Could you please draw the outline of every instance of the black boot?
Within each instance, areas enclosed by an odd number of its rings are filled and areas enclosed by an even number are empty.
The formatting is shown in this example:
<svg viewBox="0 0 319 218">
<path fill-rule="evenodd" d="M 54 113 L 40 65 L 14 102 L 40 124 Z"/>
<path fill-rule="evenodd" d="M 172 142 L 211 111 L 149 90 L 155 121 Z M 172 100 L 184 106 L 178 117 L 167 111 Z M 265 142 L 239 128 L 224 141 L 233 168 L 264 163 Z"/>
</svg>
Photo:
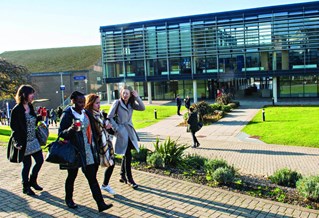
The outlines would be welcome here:
<svg viewBox="0 0 319 218">
<path fill-rule="evenodd" d="M 103 212 L 103 211 L 108 209 L 112 207 L 114 205 L 112 204 L 105 204 L 104 200 L 103 202 L 98 203 L 98 208 L 99 212 Z"/>
<path fill-rule="evenodd" d="M 73 209 L 78 208 L 78 205 L 74 203 L 75 202 L 71 199 L 65 199 L 66 204 L 68 207 Z"/>
<path fill-rule="evenodd" d="M 42 187 L 37 184 L 37 178 L 31 175 L 30 178 L 30 186 L 34 188 L 36 190 L 41 191 L 44 189 Z"/>
<path fill-rule="evenodd" d="M 29 182 L 24 182 L 23 185 L 23 193 L 29 195 L 29 196 L 33 196 L 36 194 L 31 190 Z"/>
</svg>

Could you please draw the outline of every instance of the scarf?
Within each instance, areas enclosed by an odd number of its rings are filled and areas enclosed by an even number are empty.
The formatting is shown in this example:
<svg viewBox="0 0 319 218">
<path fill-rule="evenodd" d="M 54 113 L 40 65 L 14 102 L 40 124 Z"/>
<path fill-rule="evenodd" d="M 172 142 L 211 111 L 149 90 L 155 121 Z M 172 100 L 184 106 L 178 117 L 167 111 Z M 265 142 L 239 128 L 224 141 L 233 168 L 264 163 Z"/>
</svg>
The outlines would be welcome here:
<svg viewBox="0 0 319 218">
<path fill-rule="evenodd" d="M 97 124 L 97 126 L 99 129 L 100 134 L 101 138 L 102 145 L 104 148 L 107 144 L 107 140 L 109 140 L 109 134 L 108 134 L 106 129 L 104 127 L 104 120 L 102 118 L 103 116 L 101 112 L 99 111 L 97 111 L 93 110 L 93 116 Z"/>
</svg>

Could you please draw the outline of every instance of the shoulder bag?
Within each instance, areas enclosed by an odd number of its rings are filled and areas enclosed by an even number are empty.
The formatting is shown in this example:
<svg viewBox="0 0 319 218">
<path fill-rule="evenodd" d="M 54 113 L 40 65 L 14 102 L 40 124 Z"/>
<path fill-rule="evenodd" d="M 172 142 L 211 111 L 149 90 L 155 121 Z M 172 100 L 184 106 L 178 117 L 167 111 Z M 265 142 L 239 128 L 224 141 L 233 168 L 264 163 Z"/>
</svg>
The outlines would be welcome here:
<svg viewBox="0 0 319 218">
<path fill-rule="evenodd" d="M 49 134 L 49 130 L 46 124 L 42 121 L 40 125 L 37 126 L 36 131 L 36 136 L 38 140 L 40 145 L 42 146 L 46 145 Z"/>
<path fill-rule="evenodd" d="M 11 134 L 11 136 L 8 143 L 7 150 L 7 158 L 10 162 L 15 163 L 19 163 L 23 161 L 23 159 L 24 153 L 19 149 L 17 149 L 18 144 L 17 141 L 16 142 L 14 138 Z"/>
<path fill-rule="evenodd" d="M 58 137 L 57 140 L 51 143 L 47 146 L 49 149 L 45 160 L 48 162 L 57 164 L 61 164 L 69 166 L 76 166 L 78 161 L 77 154 L 78 156 L 78 149 L 68 140 L 60 140 L 60 137 Z"/>
</svg>

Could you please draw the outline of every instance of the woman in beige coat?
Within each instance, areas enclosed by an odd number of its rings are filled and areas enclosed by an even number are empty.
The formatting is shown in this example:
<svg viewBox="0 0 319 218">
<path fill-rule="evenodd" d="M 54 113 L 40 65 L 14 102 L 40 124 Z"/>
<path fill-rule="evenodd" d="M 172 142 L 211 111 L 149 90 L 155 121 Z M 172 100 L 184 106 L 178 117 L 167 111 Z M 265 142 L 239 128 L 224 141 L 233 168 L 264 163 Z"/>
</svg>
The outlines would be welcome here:
<svg viewBox="0 0 319 218">
<path fill-rule="evenodd" d="M 131 159 L 132 161 L 131 149 L 135 149 L 139 152 L 139 148 L 138 144 L 139 138 L 134 128 L 132 121 L 133 110 L 145 111 L 145 106 L 141 99 L 138 95 L 137 91 L 133 90 L 130 86 L 124 86 L 120 92 L 120 99 L 115 101 L 112 106 L 109 112 L 108 119 L 109 117 L 113 129 L 115 133 L 114 135 L 113 144 L 115 147 L 115 153 L 117 154 L 124 155 L 122 160 L 120 177 L 119 181 L 128 184 L 135 189 L 139 187 L 134 181 L 132 176 L 131 167 Z"/>
</svg>

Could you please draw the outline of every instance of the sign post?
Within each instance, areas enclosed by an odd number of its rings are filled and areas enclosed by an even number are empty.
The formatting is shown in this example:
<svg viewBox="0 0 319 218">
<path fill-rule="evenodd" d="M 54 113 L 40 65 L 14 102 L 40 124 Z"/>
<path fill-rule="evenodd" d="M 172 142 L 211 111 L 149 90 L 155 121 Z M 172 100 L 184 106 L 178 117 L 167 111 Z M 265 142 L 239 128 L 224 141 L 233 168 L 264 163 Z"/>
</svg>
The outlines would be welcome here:
<svg viewBox="0 0 319 218">
<path fill-rule="evenodd" d="M 64 109 L 64 95 L 65 85 L 63 83 L 63 75 L 62 77 L 63 73 L 64 72 L 60 72 L 61 83 L 60 88 L 61 91 L 62 105 Z"/>
</svg>

